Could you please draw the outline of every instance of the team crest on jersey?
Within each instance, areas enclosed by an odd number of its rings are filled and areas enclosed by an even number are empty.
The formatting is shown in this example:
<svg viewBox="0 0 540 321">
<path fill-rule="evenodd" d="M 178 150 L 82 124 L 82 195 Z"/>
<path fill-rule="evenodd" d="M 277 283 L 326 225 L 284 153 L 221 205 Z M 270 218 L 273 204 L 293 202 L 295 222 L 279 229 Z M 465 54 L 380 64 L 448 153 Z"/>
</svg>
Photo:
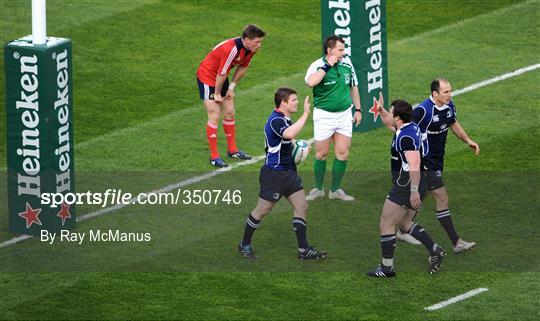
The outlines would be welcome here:
<svg viewBox="0 0 540 321">
<path fill-rule="evenodd" d="M 438 115 L 434 115 L 433 118 L 433 120 L 431 121 L 435 122 L 439 122 L 439 116 Z"/>
<path fill-rule="evenodd" d="M 450 111 L 448 111 L 446 116 L 448 117 L 446 118 L 451 118 L 452 116 L 452 111 L 448 110 Z"/>
<path fill-rule="evenodd" d="M 350 82 L 350 76 L 351 75 L 347 74 L 345 76 L 345 84 L 349 84 Z"/>
</svg>

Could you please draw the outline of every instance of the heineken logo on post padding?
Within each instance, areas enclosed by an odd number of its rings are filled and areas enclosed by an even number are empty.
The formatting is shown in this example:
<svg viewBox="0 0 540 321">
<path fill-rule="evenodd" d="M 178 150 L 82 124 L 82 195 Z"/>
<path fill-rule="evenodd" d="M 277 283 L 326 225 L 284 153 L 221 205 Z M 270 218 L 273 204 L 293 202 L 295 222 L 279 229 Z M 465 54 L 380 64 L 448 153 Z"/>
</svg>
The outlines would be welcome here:
<svg viewBox="0 0 540 321">
<path fill-rule="evenodd" d="M 17 181 L 18 189 L 18 195 L 30 195 L 39 197 L 41 190 L 40 165 L 40 133 L 38 128 L 40 120 L 39 115 L 39 99 L 38 89 L 39 85 L 38 76 L 38 58 L 35 54 L 31 56 L 20 56 L 20 82 L 21 88 L 20 95 L 20 99 L 16 101 L 16 110 L 22 110 L 20 118 L 22 126 L 21 139 L 19 147 L 16 151 L 17 155 L 22 156 L 22 172 L 18 173 Z"/>
<path fill-rule="evenodd" d="M 54 103 L 54 110 L 56 111 L 58 124 L 57 141 L 57 148 L 53 151 L 58 158 L 58 165 L 59 173 L 56 174 L 56 192 L 61 193 L 66 191 L 70 191 L 70 157 L 69 104 L 69 88 L 68 83 L 69 79 L 68 60 L 68 53 L 66 49 L 56 55 L 57 87 L 57 97 Z"/>
<path fill-rule="evenodd" d="M 334 34 L 343 38 L 345 45 L 345 54 L 352 63 L 358 84 L 357 84 L 360 96 L 360 107 L 370 115 L 365 115 L 360 125 L 354 127 L 354 131 L 365 131 L 381 126 L 378 110 L 374 107 L 373 98 L 378 99 L 380 92 L 384 97 L 388 97 L 388 85 L 386 33 L 386 0 L 365 0 L 361 1 L 345 0 L 321 0 L 321 33 L 323 42 L 329 36 Z"/>
<path fill-rule="evenodd" d="M 383 67 L 382 45 L 381 22 L 380 24 L 381 16 L 380 0 L 372 0 L 365 3 L 365 10 L 368 11 L 368 17 L 371 25 L 369 35 L 370 33 L 369 41 L 370 45 L 366 50 L 366 52 L 369 56 L 369 63 L 370 69 L 367 74 L 368 93 L 371 93 L 372 91 L 377 89 L 382 90 L 383 86 Z"/>
</svg>

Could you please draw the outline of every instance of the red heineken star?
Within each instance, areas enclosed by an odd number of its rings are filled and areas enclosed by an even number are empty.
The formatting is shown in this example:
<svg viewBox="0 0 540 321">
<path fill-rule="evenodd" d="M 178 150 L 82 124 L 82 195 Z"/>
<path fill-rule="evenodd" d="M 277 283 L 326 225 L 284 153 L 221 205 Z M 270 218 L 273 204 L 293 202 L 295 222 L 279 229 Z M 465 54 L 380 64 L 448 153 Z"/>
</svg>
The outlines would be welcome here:
<svg viewBox="0 0 540 321">
<path fill-rule="evenodd" d="M 61 210 L 57 213 L 57 217 L 60 217 L 62 220 L 62 226 L 64 226 L 66 219 L 71 218 L 71 213 L 70 215 L 69 209 L 71 205 L 64 202 L 61 205 Z"/>
<path fill-rule="evenodd" d="M 38 225 L 42 226 L 42 223 L 38 216 L 39 216 L 40 212 L 41 212 L 41 208 L 33 210 L 27 201 L 26 203 L 26 211 L 19 213 L 18 214 L 18 215 L 26 220 L 26 228 L 29 228 L 34 222 Z"/>
<path fill-rule="evenodd" d="M 373 105 L 369 110 L 369 112 L 374 114 L 374 121 L 378 121 L 377 120 L 379 116 L 379 114 L 378 103 L 374 96 L 373 101 Z"/>
</svg>

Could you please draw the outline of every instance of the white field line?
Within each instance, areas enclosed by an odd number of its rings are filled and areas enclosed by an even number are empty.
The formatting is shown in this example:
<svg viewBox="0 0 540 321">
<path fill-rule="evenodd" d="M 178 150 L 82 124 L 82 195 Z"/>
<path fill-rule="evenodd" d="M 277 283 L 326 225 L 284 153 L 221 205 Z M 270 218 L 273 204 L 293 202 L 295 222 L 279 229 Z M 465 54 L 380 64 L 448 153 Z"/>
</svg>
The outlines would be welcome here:
<svg viewBox="0 0 540 321">
<path fill-rule="evenodd" d="M 148 194 L 162 192 L 167 192 L 178 188 L 187 186 L 195 183 L 200 182 L 242 166 L 250 165 L 258 162 L 264 159 L 265 155 L 260 155 L 251 160 L 234 164 L 228 167 L 216 170 L 182 181 L 166 186 L 160 189 L 145 193 Z M 534 70 L 540 67 L 540 63 L 522 68 L 469 86 L 455 91 L 454 96 L 474 90 L 508 78 L 516 76 L 526 72 Z M 100 216 L 120 209 L 135 203 L 136 199 L 135 198 L 130 200 L 129 204 L 119 204 L 101 209 L 100 210 L 83 215 L 77 218 L 77 222 L 81 222 L 90 218 Z M 23 241 L 32 237 L 27 235 L 16 237 L 0 243 L 0 248 L 6 247 L 13 244 Z M 308 142 L 312 143 L 315 139 L 311 138 Z"/>
<path fill-rule="evenodd" d="M 148 192 L 143 193 L 146 194 L 153 194 L 169 192 L 173 190 L 203 181 L 232 170 L 239 167 L 253 164 L 262 160 L 266 157 L 263 155 L 252 158 L 251 160 L 234 164 L 227 167 L 208 172 L 202 175 L 196 176 L 183 181 L 168 185 L 162 188 Z M 93 212 L 77 217 L 76 221 L 79 222 L 86 220 L 90 218 L 99 216 L 115 211 L 133 204 L 137 204 L 137 197 L 134 197 L 127 202 L 127 204 L 118 204 L 113 206 L 107 207 L 97 211 Z M 3 246 L 0 244 L 0 248 Z"/>
<path fill-rule="evenodd" d="M 512 5 L 504 7 L 478 15 L 435 29 L 420 33 L 404 39 L 396 41 L 391 45 L 401 45 L 408 42 L 439 34 L 446 33 L 454 28 L 461 26 L 470 22 L 475 23 L 477 20 L 487 16 L 495 15 L 507 12 L 523 6 L 526 6 L 530 4 L 539 1 L 537 0 L 529 0 Z"/>
<path fill-rule="evenodd" d="M 9 246 L 10 245 L 17 243 L 30 238 L 33 236 L 31 235 L 22 235 L 17 237 L 16 237 L 3 242 L 0 244 L 0 248 Z"/>
<path fill-rule="evenodd" d="M 424 308 L 424 310 L 431 311 L 433 311 L 438 310 L 447 306 L 455 303 L 469 298 L 489 290 L 488 288 L 477 288 L 475 289 L 467 292 L 444 301 L 435 304 Z"/>
<path fill-rule="evenodd" d="M 469 86 L 455 91 L 453 92 L 453 96 L 455 96 L 469 92 L 485 86 L 487 86 L 496 82 L 504 80 L 524 73 L 535 70 L 540 68 L 540 64 L 531 65 L 523 68 L 518 69 L 512 72 L 508 73 L 489 79 L 483 81 Z"/>
</svg>

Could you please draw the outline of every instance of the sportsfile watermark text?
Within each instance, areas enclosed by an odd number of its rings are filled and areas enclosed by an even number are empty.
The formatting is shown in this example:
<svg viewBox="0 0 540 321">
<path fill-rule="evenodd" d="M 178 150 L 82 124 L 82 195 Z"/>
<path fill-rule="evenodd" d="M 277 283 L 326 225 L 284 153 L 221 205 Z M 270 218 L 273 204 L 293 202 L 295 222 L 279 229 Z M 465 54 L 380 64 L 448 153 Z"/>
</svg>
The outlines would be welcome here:
<svg viewBox="0 0 540 321">
<path fill-rule="evenodd" d="M 223 190 L 217 189 L 207 190 L 195 189 L 191 190 L 183 189 L 179 189 L 174 192 L 152 192 L 135 194 L 128 192 L 124 192 L 120 189 L 108 189 L 104 192 L 90 192 L 92 191 L 73 193 L 40 193 L 41 204 L 54 208 L 62 204 L 66 204 L 70 205 L 77 204 L 101 205 L 102 208 L 111 205 L 145 204 L 156 205 L 217 205 L 215 204 L 237 205 L 241 204 L 242 200 L 241 190 Z"/>
</svg>

